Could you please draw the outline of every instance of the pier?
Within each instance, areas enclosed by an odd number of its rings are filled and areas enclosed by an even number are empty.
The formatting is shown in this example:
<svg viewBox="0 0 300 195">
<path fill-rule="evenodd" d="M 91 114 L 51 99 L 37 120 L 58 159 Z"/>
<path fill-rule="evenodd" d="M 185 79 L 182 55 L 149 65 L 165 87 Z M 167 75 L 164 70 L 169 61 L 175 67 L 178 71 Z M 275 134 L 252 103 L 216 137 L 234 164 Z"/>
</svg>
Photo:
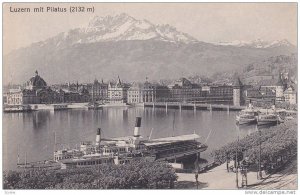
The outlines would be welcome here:
<svg viewBox="0 0 300 195">
<path fill-rule="evenodd" d="M 178 109 L 181 111 L 182 109 L 197 110 L 210 110 L 208 111 L 217 110 L 224 110 L 229 112 L 230 110 L 234 110 L 234 111 L 238 110 L 242 110 L 246 108 L 246 106 L 239 106 L 231 105 L 217 104 L 199 103 L 189 103 L 171 102 L 146 102 L 142 104 L 145 107 L 160 108 L 165 108 L 166 110 L 166 111 L 170 108 L 175 109 L 173 108 Z"/>
</svg>

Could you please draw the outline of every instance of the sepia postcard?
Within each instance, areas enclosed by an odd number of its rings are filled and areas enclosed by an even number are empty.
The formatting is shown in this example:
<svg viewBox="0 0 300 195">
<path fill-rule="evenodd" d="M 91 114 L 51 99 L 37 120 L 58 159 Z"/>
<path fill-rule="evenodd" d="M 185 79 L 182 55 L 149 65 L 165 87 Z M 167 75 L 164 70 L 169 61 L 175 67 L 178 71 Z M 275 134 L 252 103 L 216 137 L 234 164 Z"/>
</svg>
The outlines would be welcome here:
<svg viewBox="0 0 300 195">
<path fill-rule="evenodd" d="M 295 194 L 298 189 L 298 164 L 297 157 L 298 123 L 297 119 L 298 107 L 298 48 L 297 44 L 298 26 L 298 3 L 116 3 L 47 3 L 3 2 L 2 7 L 3 52 L 2 73 L 2 190 L 7 194 L 15 194 L 24 190 L 81 190 L 140 189 L 144 190 L 157 189 L 177 190 L 183 189 L 207 193 L 211 190 L 233 190 L 248 194 L 277 194 Z"/>
</svg>

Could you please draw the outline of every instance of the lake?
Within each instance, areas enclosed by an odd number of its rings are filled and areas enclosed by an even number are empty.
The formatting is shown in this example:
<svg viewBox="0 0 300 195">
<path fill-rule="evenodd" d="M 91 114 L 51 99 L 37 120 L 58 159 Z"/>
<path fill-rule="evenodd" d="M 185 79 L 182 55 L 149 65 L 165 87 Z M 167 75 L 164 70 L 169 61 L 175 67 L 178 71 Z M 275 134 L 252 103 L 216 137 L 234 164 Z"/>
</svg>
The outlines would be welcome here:
<svg viewBox="0 0 300 195">
<path fill-rule="evenodd" d="M 28 113 L 3 113 L 3 170 L 15 169 L 16 167 L 18 152 L 20 157 L 20 162 L 25 162 L 25 153 L 27 157 L 27 162 L 49 159 L 53 157 L 54 143 L 54 132 L 56 132 L 56 148 L 73 147 L 81 141 L 95 141 L 96 129 L 101 127 L 103 131 L 103 137 L 108 138 L 118 137 L 132 135 L 136 116 L 142 116 L 142 121 L 141 134 L 144 138 L 148 138 L 152 129 L 152 134 L 151 138 L 157 138 L 187 134 L 197 133 L 201 136 L 200 140 L 208 145 L 208 149 L 200 155 L 209 161 L 213 159 L 209 155 L 211 151 L 237 139 L 238 133 L 241 138 L 256 130 L 255 126 L 248 126 L 237 128 L 235 124 L 235 117 L 238 112 L 214 111 L 210 112 L 205 110 L 186 110 L 168 109 L 168 111 L 162 108 L 152 108 L 132 107 L 130 108 L 105 108 L 102 110 L 91 110 L 79 109 L 55 111 L 39 111 Z"/>
</svg>

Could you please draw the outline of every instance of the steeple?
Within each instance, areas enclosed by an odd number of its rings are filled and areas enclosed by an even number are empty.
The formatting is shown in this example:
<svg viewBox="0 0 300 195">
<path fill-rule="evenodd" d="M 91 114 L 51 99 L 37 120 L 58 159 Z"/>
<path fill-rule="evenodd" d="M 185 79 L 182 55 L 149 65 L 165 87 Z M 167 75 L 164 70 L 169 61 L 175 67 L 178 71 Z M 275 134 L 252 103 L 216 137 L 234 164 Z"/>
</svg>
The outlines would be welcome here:
<svg viewBox="0 0 300 195">
<path fill-rule="evenodd" d="M 36 69 L 35 74 L 37 77 L 38 75 L 38 71 Z"/>
<path fill-rule="evenodd" d="M 119 75 L 118 76 L 118 81 L 116 85 L 116 87 L 121 87 L 122 85 Z"/>
<path fill-rule="evenodd" d="M 233 83 L 233 86 L 237 87 L 241 87 L 243 85 L 239 77 L 237 76 L 236 76 Z"/>
</svg>

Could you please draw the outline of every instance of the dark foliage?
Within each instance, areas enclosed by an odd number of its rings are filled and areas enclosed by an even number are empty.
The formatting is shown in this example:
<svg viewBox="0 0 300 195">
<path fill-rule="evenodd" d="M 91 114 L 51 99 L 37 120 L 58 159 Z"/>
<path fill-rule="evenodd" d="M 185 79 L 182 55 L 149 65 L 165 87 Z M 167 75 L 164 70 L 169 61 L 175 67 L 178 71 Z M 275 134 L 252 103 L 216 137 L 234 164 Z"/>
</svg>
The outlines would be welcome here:
<svg viewBox="0 0 300 195">
<path fill-rule="evenodd" d="M 68 169 L 66 170 L 32 170 L 14 171 L 4 172 L 4 189 L 134 189 L 157 188 L 163 189 L 166 188 L 172 188 L 177 179 L 177 175 L 172 167 L 166 163 L 157 161 L 152 162 L 144 160 L 137 161 L 133 161 L 124 165 L 109 165 L 105 164 L 92 167 Z"/>
<path fill-rule="evenodd" d="M 216 162 L 220 163 L 224 163 L 228 159 L 234 160 L 236 154 L 237 146 L 238 144 L 238 154 L 249 158 L 249 163 L 253 164 L 258 162 L 259 150 L 259 141 L 261 141 L 261 159 L 265 164 L 269 164 L 275 162 L 279 158 L 284 156 L 288 156 L 296 153 L 297 149 L 297 120 L 287 121 L 283 124 L 270 128 L 260 129 L 261 135 L 259 139 L 259 131 L 255 132 L 238 141 L 233 142 L 228 144 L 221 148 L 212 152 L 212 156 L 213 155 Z"/>
</svg>

